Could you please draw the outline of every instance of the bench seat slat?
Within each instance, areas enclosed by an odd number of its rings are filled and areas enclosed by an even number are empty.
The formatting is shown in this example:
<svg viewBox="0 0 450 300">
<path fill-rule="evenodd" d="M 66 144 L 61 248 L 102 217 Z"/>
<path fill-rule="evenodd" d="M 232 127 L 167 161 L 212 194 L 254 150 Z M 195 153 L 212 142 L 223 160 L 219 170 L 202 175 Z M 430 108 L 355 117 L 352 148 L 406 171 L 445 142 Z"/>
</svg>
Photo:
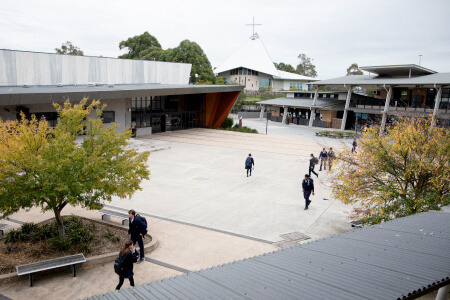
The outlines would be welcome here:
<svg viewBox="0 0 450 300">
<path fill-rule="evenodd" d="M 0 230 L 10 226 L 10 224 L 2 223 L 0 223 Z"/>
<path fill-rule="evenodd" d="M 129 215 L 128 214 L 119 212 L 106 209 L 102 209 L 98 211 L 100 213 L 112 216 L 119 218 L 125 219 L 129 219 Z"/>
<path fill-rule="evenodd" d="M 16 267 L 18 275 L 24 275 L 42 271 L 71 265 L 85 262 L 86 260 L 83 254 L 77 254 L 75 255 L 69 256 L 48 260 L 29 264 L 18 266 Z"/>
</svg>

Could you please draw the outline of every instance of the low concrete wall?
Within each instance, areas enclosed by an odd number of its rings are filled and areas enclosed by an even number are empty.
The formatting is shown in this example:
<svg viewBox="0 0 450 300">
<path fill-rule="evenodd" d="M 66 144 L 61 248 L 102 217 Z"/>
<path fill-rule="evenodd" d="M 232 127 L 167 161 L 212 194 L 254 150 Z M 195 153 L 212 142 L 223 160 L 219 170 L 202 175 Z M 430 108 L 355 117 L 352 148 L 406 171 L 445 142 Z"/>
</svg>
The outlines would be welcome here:
<svg viewBox="0 0 450 300">
<path fill-rule="evenodd" d="M 238 118 L 242 117 L 245 118 L 259 118 L 260 116 L 260 112 L 238 112 Z M 267 116 L 267 112 L 264 112 L 264 118 L 268 117 Z"/>
<path fill-rule="evenodd" d="M 114 261 L 118 256 L 119 249 L 118 251 L 113 252 L 95 256 L 86 258 L 86 262 L 81 264 L 81 268 L 87 267 Z M 28 275 L 18 276 L 16 271 L 12 273 L 0 275 L 0 284 L 15 282 L 23 280 L 28 280 Z M 147 234 L 145 237 L 151 239 L 151 242 L 144 245 L 145 252 L 149 253 L 158 247 L 159 242 L 154 236 Z M 103 224 L 123 230 L 127 232 L 128 227 L 99 220 L 85 218 L 80 216 L 82 218 L 96 223 Z M 70 273 L 70 267 L 66 267 L 68 266 L 59 268 L 46 271 L 39 272 L 40 275 L 51 274 L 59 272 L 64 273 Z M 79 271 L 80 266 L 76 267 Z"/>
<path fill-rule="evenodd" d="M 139 137 L 147 135 L 151 135 L 152 133 L 152 128 L 150 127 L 145 127 L 141 128 L 137 128 L 136 135 L 136 137 Z"/>
</svg>

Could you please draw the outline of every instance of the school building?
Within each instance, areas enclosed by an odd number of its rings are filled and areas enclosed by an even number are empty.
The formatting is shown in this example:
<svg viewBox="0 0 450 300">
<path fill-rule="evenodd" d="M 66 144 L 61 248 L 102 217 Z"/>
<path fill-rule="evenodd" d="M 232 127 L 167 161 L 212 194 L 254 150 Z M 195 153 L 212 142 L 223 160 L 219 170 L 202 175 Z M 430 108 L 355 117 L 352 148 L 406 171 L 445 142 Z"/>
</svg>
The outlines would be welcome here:
<svg viewBox="0 0 450 300">
<path fill-rule="evenodd" d="M 4 120 L 17 120 L 22 110 L 28 118 L 33 114 L 39 117 L 44 115 L 52 127 L 56 124 L 58 117 L 52 103 L 62 103 L 68 100 L 75 103 L 86 97 L 92 100 L 99 100 L 107 105 L 103 115 L 103 123 L 116 122 L 119 126 L 119 131 L 135 126 L 139 135 L 198 127 L 220 127 L 244 87 L 235 85 L 197 85 L 189 84 L 191 64 L 84 56 L 78 56 L 10 50 L 0 50 L 0 118 Z"/>
</svg>

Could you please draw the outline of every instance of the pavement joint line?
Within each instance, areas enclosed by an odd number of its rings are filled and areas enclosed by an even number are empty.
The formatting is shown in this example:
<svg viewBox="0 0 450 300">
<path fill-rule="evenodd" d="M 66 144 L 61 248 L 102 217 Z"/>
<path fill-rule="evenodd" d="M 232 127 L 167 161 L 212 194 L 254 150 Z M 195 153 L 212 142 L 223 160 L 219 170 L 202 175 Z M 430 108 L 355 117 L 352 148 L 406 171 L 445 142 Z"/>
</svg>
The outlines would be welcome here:
<svg viewBox="0 0 450 300">
<path fill-rule="evenodd" d="M 163 262 L 156 260 L 145 257 L 144 259 L 149 262 L 152 263 L 168 268 L 184 273 L 187 273 L 192 272 L 192 271 L 179 267 Z M 1 297 L 0 299 L 1 300 Z"/>
<path fill-rule="evenodd" d="M 162 220 L 176 223 L 189 226 L 221 233 L 238 237 L 251 240 L 268 244 L 272 244 L 275 242 L 262 239 L 244 235 L 222 230 L 204 226 L 186 222 L 168 218 L 140 212 L 139 213 L 145 216 L 151 217 Z M 127 213 L 128 209 L 126 209 L 110 205 L 104 204 L 105 207 L 113 208 L 117 210 L 126 211 Z"/>
<path fill-rule="evenodd" d="M 25 222 L 19 220 L 8 218 L 10 217 L 6 217 L 5 220 L 16 223 L 21 224 L 25 224 Z M 1 300 L 1 297 L 0 299 Z"/>
</svg>

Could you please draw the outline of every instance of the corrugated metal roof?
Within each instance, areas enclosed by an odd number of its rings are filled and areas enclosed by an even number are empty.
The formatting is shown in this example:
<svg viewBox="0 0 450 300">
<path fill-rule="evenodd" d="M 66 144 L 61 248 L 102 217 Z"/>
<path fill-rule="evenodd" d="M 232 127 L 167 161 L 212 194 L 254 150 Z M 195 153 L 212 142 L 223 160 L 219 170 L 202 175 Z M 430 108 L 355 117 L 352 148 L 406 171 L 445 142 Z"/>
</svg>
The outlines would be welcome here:
<svg viewBox="0 0 450 300">
<path fill-rule="evenodd" d="M 335 107 L 344 109 L 345 101 L 340 100 L 324 99 L 318 99 L 315 106 L 312 105 L 313 99 L 292 98 L 284 97 L 280 97 L 282 98 L 277 98 L 258 102 L 258 104 L 264 105 L 283 106 L 289 107 L 308 108 L 322 108 Z"/>
<path fill-rule="evenodd" d="M 346 76 L 325 80 L 308 83 L 314 85 L 343 85 L 345 84 L 350 86 L 367 85 L 384 85 L 382 84 L 390 85 L 407 86 L 422 85 L 426 85 L 431 86 L 435 84 L 438 85 L 446 85 L 450 84 L 450 73 L 435 73 L 435 74 L 406 78 L 378 77 L 375 75 L 352 75 Z"/>
<path fill-rule="evenodd" d="M 131 288 L 91 297 L 90 299 L 216 299 L 394 299 L 413 298 L 450 283 L 450 213 L 442 212 L 428 212 L 364 228 L 290 248 L 232 263 L 174 277 Z"/>
<path fill-rule="evenodd" d="M 194 94 L 224 92 L 242 91 L 244 86 L 230 85 L 192 85 L 186 84 L 182 85 L 176 84 L 123 84 L 110 86 L 106 85 L 94 86 L 82 85 L 50 86 L 32 86 L 28 87 L 18 86 L 0 86 L 0 105 L 21 105 L 62 102 L 68 99 L 81 99 L 85 97 L 92 99 L 118 99 L 136 97 L 152 96 L 171 95 Z"/>
</svg>

